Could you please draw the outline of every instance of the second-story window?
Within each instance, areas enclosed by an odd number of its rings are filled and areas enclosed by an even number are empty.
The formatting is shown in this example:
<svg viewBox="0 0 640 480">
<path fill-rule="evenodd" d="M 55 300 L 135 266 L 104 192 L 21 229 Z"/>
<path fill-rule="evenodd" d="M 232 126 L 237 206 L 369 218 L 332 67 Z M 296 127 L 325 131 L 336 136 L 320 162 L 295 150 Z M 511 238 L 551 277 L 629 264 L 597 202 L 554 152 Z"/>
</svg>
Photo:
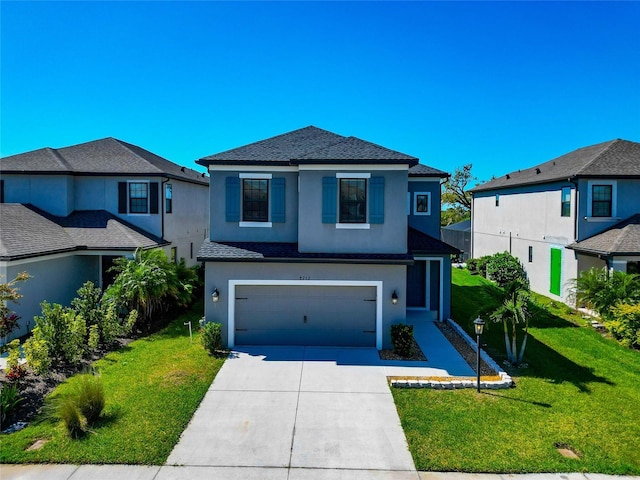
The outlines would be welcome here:
<svg viewBox="0 0 640 480">
<path fill-rule="evenodd" d="M 165 209 L 166 213 L 172 213 L 172 184 L 166 184 L 165 187 Z"/>
<path fill-rule="evenodd" d="M 366 206 L 367 202 L 366 195 L 366 180 L 363 178 L 340 178 L 340 190 L 339 223 L 366 223 Z"/>
<path fill-rule="evenodd" d="M 415 192 L 414 195 L 414 215 L 430 215 L 430 204 L 431 192 Z"/>
<path fill-rule="evenodd" d="M 571 187 L 562 187 L 561 196 L 561 217 L 571 217 Z"/>
<path fill-rule="evenodd" d="M 612 185 L 592 185 L 592 193 L 591 197 L 592 201 L 592 217 L 612 217 Z"/>
<path fill-rule="evenodd" d="M 129 182 L 129 213 L 135 213 L 144 214 L 149 213 L 148 200 L 149 200 L 148 189 L 149 184 L 145 182 Z"/>
<path fill-rule="evenodd" d="M 269 181 L 266 179 L 250 179 L 244 178 L 242 184 L 242 221 L 247 222 L 268 222 L 269 218 Z"/>
</svg>

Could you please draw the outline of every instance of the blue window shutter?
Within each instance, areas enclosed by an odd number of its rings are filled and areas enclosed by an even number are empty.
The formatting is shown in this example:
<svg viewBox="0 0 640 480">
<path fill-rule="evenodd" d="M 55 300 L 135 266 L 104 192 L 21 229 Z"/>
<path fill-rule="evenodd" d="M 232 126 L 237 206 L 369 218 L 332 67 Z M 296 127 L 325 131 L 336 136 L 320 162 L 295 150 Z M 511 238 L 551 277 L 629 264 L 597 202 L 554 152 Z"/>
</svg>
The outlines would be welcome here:
<svg viewBox="0 0 640 480">
<path fill-rule="evenodd" d="M 271 179 L 271 221 L 275 223 L 285 223 L 285 178 L 280 177 Z"/>
<path fill-rule="evenodd" d="M 322 223 L 331 224 L 331 223 L 335 224 L 337 216 L 337 179 L 334 177 L 323 177 L 322 200 Z"/>
<path fill-rule="evenodd" d="M 236 177 L 226 177 L 226 222 L 240 222 L 240 178 Z"/>
<path fill-rule="evenodd" d="M 118 182 L 118 213 L 122 214 L 126 214 L 128 209 L 127 208 L 128 199 L 127 182 Z"/>
<path fill-rule="evenodd" d="M 149 185 L 150 189 L 149 193 L 150 197 L 150 214 L 159 214 L 159 186 L 158 182 L 151 182 Z"/>
<path fill-rule="evenodd" d="M 374 224 L 380 224 L 384 223 L 384 177 L 371 177 L 369 185 L 369 223 Z"/>
</svg>

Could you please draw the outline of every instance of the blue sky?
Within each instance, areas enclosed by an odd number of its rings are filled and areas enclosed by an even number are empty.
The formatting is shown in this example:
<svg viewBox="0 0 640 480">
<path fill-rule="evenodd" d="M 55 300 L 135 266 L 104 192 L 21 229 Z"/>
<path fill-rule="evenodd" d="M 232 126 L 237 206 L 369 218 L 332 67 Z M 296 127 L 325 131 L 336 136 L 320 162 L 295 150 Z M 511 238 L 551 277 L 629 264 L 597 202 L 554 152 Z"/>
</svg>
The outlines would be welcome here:
<svg viewBox="0 0 640 480">
<path fill-rule="evenodd" d="M 473 163 L 475 173 L 481 180 L 540 163 L 577 148 L 617 138 L 640 141 L 640 2 L 257 2 L 1 2 L 0 153 L 4 156 L 48 146 L 61 147 L 110 136 L 139 145 L 180 164 L 194 167 L 195 159 L 312 124 L 345 135 L 352 135 L 419 157 L 421 162 L 450 172 L 464 163 Z"/>
</svg>

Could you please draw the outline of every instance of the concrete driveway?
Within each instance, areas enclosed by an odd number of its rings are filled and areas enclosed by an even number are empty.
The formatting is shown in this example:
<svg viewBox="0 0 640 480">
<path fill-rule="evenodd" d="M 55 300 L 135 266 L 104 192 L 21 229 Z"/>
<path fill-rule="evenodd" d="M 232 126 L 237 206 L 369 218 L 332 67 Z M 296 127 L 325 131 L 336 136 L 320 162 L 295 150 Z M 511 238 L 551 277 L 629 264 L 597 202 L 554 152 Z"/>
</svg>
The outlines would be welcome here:
<svg viewBox="0 0 640 480">
<path fill-rule="evenodd" d="M 416 472 L 386 379 L 385 372 L 375 349 L 360 348 L 284 347 L 253 347 L 233 352 L 220 371 L 190 423 L 167 461 L 167 465 L 180 465 L 198 467 L 243 467 L 245 478 L 254 470 L 256 478 L 278 476 L 283 469 L 294 469 L 306 477 L 312 474 L 312 469 L 322 469 L 321 478 L 340 478 L 339 470 L 351 470 L 350 479 L 359 469 L 368 478 L 416 478 Z M 259 472 L 249 467 L 259 467 Z"/>
</svg>

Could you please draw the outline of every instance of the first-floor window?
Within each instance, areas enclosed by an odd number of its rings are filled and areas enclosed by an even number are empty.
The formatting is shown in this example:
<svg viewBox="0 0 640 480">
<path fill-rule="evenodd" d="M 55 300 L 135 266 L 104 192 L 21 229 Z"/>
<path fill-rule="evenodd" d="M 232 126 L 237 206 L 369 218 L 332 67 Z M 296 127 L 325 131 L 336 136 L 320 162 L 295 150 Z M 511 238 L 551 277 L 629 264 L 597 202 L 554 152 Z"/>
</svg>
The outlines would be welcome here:
<svg viewBox="0 0 640 480">
<path fill-rule="evenodd" d="M 148 183 L 144 182 L 129 182 L 129 213 L 149 213 L 148 204 Z"/>
<path fill-rule="evenodd" d="M 176 263 L 177 263 L 177 247 L 171 247 L 170 256 L 170 258 L 171 262 Z"/>
<path fill-rule="evenodd" d="M 340 201 L 339 212 L 339 223 L 366 223 L 366 179 L 362 178 L 340 178 L 340 188 L 339 197 Z"/>
<path fill-rule="evenodd" d="M 242 185 L 242 221 L 249 222 L 268 222 L 269 208 L 268 179 L 248 179 L 244 178 Z"/>
<path fill-rule="evenodd" d="M 592 185 L 592 217 L 612 217 L 612 185 Z"/>
<path fill-rule="evenodd" d="M 528 262 L 531 263 L 533 262 L 533 246 L 529 246 L 528 249 Z"/>
</svg>

